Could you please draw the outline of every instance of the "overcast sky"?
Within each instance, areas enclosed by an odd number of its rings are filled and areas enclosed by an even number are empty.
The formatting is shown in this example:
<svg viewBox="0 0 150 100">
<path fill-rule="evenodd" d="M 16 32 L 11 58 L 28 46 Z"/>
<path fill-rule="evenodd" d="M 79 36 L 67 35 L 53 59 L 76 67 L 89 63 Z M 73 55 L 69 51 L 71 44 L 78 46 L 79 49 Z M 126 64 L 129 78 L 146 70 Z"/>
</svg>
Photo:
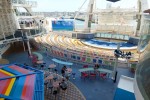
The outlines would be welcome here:
<svg viewBox="0 0 150 100">
<path fill-rule="evenodd" d="M 57 11 L 78 11 L 78 10 L 81 6 L 85 0 L 36 0 L 38 4 L 37 8 L 33 8 L 34 11 L 46 11 L 44 12 L 48 11 L 46 12 Z M 111 3 L 112 7 L 116 7 L 120 6 L 122 8 L 130 8 L 137 7 L 137 0 L 121 0 L 115 3 L 112 3 L 105 0 L 96 0 L 96 7 L 99 8 L 106 8 L 106 5 L 109 3 Z M 83 10 L 85 10 L 87 7 L 87 3 L 88 5 L 89 0 L 87 0 L 85 4 L 82 9 Z"/>
</svg>

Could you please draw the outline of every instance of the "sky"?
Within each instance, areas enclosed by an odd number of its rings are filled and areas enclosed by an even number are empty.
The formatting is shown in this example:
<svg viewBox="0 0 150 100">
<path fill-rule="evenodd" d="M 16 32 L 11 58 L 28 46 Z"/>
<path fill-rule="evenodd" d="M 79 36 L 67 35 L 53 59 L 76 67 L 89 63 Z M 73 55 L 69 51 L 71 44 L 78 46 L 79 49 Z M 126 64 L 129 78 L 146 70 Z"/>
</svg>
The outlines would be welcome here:
<svg viewBox="0 0 150 100">
<path fill-rule="evenodd" d="M 38 4 L 36 8 L 33 8 L 33 11 L 42 12 L 48 12 L 59 11 L 63 12 L 64 11 L 69 12 L 69 11 L 71 12 L 78 11 L 78 10 L 81 6 L 85 0 L 36 0 Z M 115 3 L 109 2 L 105 0 L 96 0 L 96 7 L 100 9 L 103 9 L 107 7 L 105 6 L 109 3 L 111 3 L 112 7 L 116 7 L 120 6 L 122 8 L 133 8 L 133 7 L 137 8 L 137 0 L 121 0 Z M 87 7 L 89 0 L 87 0 L 85 4 L 81 10 L 81 11 L 85 11 L 86 8 L 87 10 Z"/>
</svg>

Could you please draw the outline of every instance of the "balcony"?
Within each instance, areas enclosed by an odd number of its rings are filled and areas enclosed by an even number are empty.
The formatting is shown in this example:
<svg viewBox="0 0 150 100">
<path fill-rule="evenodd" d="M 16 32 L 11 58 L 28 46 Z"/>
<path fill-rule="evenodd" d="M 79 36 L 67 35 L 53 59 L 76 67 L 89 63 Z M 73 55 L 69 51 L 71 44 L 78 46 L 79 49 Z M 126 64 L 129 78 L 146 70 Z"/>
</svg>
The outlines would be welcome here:
<svg viewBox="0 0 150 100">
<path fill-rule="evenodd" d="M 27 29 L 28 28 L 24 29 L 19 29 L 14 32 L 14 33 L 7 35 L 5 35 L 5 32 L 3 36 L 1 36 L 0 43 L 1 44 L 6 44 L 18 41 L 23 41 L 25 40 L 23 39 L 28 37 L 28 39 L 31 39 L 37 36 L 44 34 L 46 32 L 44 28 L 43 30 L 42 26 L 41 28 Z"/>
<path fill-rule="evenodd" d="M 20 0 L 11 0 L 11 2 L 13 5 L 14 6 L 20 6 L 33 7 L 37 7 L 37 2 L 36 1 L 32 1 Z"/>
</svg>

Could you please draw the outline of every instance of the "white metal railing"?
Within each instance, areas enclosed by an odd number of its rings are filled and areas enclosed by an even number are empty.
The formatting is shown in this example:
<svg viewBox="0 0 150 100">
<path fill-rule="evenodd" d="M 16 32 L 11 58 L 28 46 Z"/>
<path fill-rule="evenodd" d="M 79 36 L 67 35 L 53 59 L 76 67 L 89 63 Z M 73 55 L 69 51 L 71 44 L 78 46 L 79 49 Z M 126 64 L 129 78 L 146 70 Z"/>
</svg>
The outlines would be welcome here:
<svg viewBox="0 0 150 100">
<path fill-rule="evenodd" d="M 15 14 L 18 16 L 30 16 L 32 15 L 28 12 L 20 12 Z"/>
<path fill-rule="evenodd" d="M 2 44 L 6 44 L 18 41 L 23 41 L 24 32 L 21 30 L 19 30 L 15 31 L 20 33 L 17 33 L 15 36 L 14 33 L 10 34 L 6 36 L 4 32 L 4 36 L 1 36 L 0 38 L 4 40 L 1 40 L 0 42 L 0 46 Z M 28 29 L 27 36 L 29 37 L 27 38 L 32 38 L 39 35 L 47 33 L 46 32 L 46 31 L 43 27 L 39 26 L 40 27 L 35 27 L 31 29 L 30 27 L 29 29 L 27 28 L 25 29 Z M 4 38 L 11 35 L 12 35 L 14 36 L 10 39 Z M 18 34 L 19 36 L 16 35 Z"/>
<path fill-rule="evenodd" d="M 35 1 L 26 1 L 27 4 L 33 7 L 37 7 L 37 2 Z"/>
<path fill-rule="evenodd" d="M 91 25 L 91 31 L 98 32 L 102 32 L 100 31 L 105 32 L 112 32 L 117 33 L 131 35 L 135 35 L 133 34 L 134 32 L 134 26 L 124 25 L 100 25 L 95 24 Z M 77 24 L 74 26 L 74 30 L 77 31 L 84 31 L 84 24 Z"/>
<path fill-rule="evenodd" d="M 30 17 L 28 16 L 34 17 L 44 17 L 44 14 L 40 12 L 38 13 L 26 12 L 19 12 L 15 14 L 18 16 L 22 16 L 23 17 L 27 16 Z M 31 16 L 31 15 L 32 15 L 33 16 Z"/>
<path fill-rule="evenodd" d="M 129 36 L 125 34 L 113 33 L 101 32 L 99 32 L 95 34 L 95 37 L 104 38 L 108 38 L 113 39 L 111 38 L 115 39 L 128 40 L 129 40 Z"/>
<path fill-rule="evenodd" d="M 80 30 L 84 31 L 84 24 L 75 24 L 74 29 L 76 31 L 82 31 Z M 91 30 L 96 30 L 96 27 L 98 26 L 94 25 L 91 25 Z"/>
<path fill-rule="evenodd" d="M 28 5 L 33 7 L 37 7 L 37 2 L 36 1 L 32 1 L 20 0 L 11 0 L 11 3 L 16 4 Z"/>
<path fill-rule="evenodd" d="M 44 13 L 42 12 L 32 12 L 32 15 L 35 16 L 40 16 L 44 17 Z"/>
</svg>

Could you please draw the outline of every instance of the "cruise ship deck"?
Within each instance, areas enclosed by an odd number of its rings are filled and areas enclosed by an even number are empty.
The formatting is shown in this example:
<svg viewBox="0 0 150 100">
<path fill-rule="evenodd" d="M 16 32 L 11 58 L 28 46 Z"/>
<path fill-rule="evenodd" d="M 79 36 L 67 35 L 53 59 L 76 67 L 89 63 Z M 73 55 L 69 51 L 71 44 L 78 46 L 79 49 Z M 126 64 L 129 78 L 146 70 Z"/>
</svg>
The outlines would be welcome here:
<svg viewBox="0 0 150 100">
<path fill-rule="evenodd" d="M 37 6 L 37 1 L 15 0 L 0 0 L 0 67 L 0 100 L 150 100 L 150 94 L 149 66 L 150 56 L 150 39 L 149 35 L 150 25 L 150 2 L 147 0 L 137 0 L 138 4 L 137 7 L 130 8 L 112 7 L 112 5 L 118 2 L 122 2 L 124 0 L 106 0 L 107 4 L 106 9 L 96 9 L 96 0 L 89 0 L 87 10 L 87 12 L 76 13 L 74 19 L 66 19 L 62 16 L 69 18 L 68 15 L 72 16 L 73 13 L 65 12 L 61 13 L 55 12 L 51 13 L 56 14 L 58 18 L 52 18 L 42 15 L 33 15 L 38 13 L 36 12 L 32 13 L 32 8 Z M 78 11 L 80 11 L 86 2 L 86 0 L 85 1 Z M 81 19 L 79 21 L 75 19 Z"/>
<path fill-rule="evenodd" d="M 57 99 L 60 100 L 69 100 L 67 99 L 76 100 L 84 100 L 84 98 L 87 100 L 100 100 L 99 98 L 101 98 L 101 100 L 111 100 L 113 99 L 116 89 L 117 85 L 121 75 L 123 75 L 134 78 L 134 74 L 130 72 L 128 68 L 123 68 L 126 67 L 126 63 L 125 65 L 121 64 L 117 67 L 120 67 L 116 70 L 118 70 L 118 75 L 116 83 L 115 84 L 111 78 L 104 79 L 100 78 L 102 77 L 96 76 L 96 78 L 91 77 L 84 79 L 81 78 L 80 74 L 79 69 L 82 69 L 83 64 L 73 63 L 73 66 L 71 66 L 73 74 L 74 73 L 76 73 L 75 78 L 74 80 L 72 76 L 71 76 L 69 80 L 71 83 L 68 88 L 67 92 L 66 93 L 66 97 L 64 97 L 63 91 L 60 91 L 57 96 L 58 96 Z M 6 55 L 2 58 L 8 59 L 10 62 L 11 63 L 18 62 L 23 64 L 25 63 L 29 65 L 29 66 L 33 66 L 27 52 L 21 52 L 19 53 L 15 53 L 10 55 Z M 43 57 L 43 61 L 46 63 L 46 67 L 44 68 L 44 72 L 49 71 L 48 69 L 49 65 L 54 63 L 51 59 L 55 58 L 52 56 L 47 56 L 46 53 L 41 52 L 43 51 L 35 51 L 41 53 L 44 58 Z M 47 90 L 45 90 L 45 100 L 54 100 L 55 98 L 53 94 L 52 94 Z M 64 66 L 60 64 L 55 68 L 58 70 L 58 74 L 62 75 L 61 74 L 61 68 Z M 83 94 L 79 94 L 81 93 L 77 90 L 76 92 L 76 88 L 78 88 L 81 92 Z M 40 66 L 36 67 L 33 68 L 41 69 L 40 68 Z M 68 65 L 67 67 L 69 67 Z"/>
</svg>

